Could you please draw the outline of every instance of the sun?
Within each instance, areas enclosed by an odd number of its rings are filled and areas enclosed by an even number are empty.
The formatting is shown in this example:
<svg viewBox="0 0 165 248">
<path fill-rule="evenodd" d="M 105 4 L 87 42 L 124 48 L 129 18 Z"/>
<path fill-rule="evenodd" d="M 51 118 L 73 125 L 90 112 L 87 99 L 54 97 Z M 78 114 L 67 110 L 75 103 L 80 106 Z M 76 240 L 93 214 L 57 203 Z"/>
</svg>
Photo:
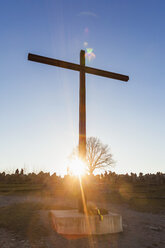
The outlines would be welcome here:
<svg viewBox="0 0 165 248">
<path fill-rule="evenodd" d="M 76 176 L 80 176 L 79 177 L 84 175 L 86 170 L 86 166 L 85 162 L 83 162 L 80 158 L 76 157 L 76 158 L 69 161 L 69 171 L 70 171 L 72 175 Z"/>
</svg>

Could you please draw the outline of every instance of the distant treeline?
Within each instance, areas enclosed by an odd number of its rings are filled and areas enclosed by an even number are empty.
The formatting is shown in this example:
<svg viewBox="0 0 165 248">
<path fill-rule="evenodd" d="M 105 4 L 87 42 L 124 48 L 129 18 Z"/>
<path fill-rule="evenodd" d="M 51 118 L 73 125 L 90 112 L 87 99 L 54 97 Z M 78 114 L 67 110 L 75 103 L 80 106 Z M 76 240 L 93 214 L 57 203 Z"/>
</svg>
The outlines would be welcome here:
<svg viewBox="0 0 165 248">
<path fill-rule="evenodd" d="M 146 174 L 140 173 L 137 175 L 136 173 L 126 174 L 117 174 L 114 172 L 105 172 L 104 174 L 98 175 L 86 175 L 86 177 L 88 181 L 93 181 L 94 183 L 107 184 L 113 185 L 126 183 L 133 184 L 140 184 L 145 185 L 145 184 L 149 185 L 150 184 L 161 185 L 165 184 L 165 174 L 160 172 L 158 172 L 155 174 L 149 174 L 151 173 Z M 63 178 L 59 176 L 55 173 L 51 175 L 49 174 L 51 173 L 43 172 L 42 171 L 37 174 L 35 173 L 31 173 L 25 174 L 23 169 L 22 168 L 19 172 L 18 168 L 13 174 L 0 173 L 0 183 L 15 184 L 19 183 L 30 184 L 41 184 L 49 186 L 49 185 L 56 184 L 61 185 L 67 181 L 68 181 L 68 179 L 74 177 L 71 175 L 65 175 L 64 178 Z"/>
</svg>

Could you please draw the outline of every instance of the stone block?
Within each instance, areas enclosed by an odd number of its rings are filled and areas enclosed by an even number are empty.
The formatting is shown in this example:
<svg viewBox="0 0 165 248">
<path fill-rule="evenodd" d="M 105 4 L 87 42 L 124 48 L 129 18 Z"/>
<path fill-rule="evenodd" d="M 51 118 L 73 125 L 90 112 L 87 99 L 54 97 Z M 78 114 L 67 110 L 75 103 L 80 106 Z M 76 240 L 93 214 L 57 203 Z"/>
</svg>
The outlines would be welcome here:
<svg viewBox="0 0 165 248">
<path fill-rule="evenodd" d="M 89 234 L 98 235 L 112 233 L 118 233 L 123 231 L 122 224 L 122 217 L 121 215 L 109 212 L 108 213 L 107 215 L 103 215 L 103 220 L 99 220 L 99 216 L 87 216 L 84 214 L 78 212 L 78 210 L 50 210 L 51 213 L 55 229 L 59 234 L 70 235 L 91 235 Z"/>
</svg>

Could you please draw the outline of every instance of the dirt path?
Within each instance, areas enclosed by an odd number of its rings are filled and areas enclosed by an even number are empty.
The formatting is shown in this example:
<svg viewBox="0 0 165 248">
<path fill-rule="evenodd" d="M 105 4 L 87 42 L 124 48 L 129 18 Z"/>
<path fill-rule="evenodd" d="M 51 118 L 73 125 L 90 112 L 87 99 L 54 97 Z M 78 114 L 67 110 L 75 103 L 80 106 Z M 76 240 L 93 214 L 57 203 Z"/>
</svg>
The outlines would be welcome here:
<svg viewBox="0 0 165 248">
<path fill-rule="evenodd" d="M 107 204 L 106 206 L 110 211 L 122 214 L 123 220 L 123 233 L 95 236 L 88 238 L 88 237 L 80 239 L 74 240 L 68 240 L 55 232 L 51 227 L 47 211 L 41 211 L 41 219 L 43 222 L 43 224 L 48 226 L 50 230 L 50 235 L 46 238 L 41 238 L 36 242 L 30 243 L 30 240 L 20 240 L 15 233 L 11 233 L 3 229 L 0 229 L 0 248 L 11 248 L 15 247 L 20 248 L 54 248 L 58 247 L 65 248 L 109 248 L 152 248 L 156 247 L 163 248 L 165 247 L 165 216 L 161 214 L 157 214 L 145 213 L 132 210 L 127 205 L 123 205 Z M 30 196 L 25 197 L 23 196 L 0 196 L 0 207 L 15 203 L 28 201 L 43 201 L 43 198 L 38 198 Z M 54 199 L 53 200 L 55 204 L 65 204 L 74 205 L 72 201 L 67 202 L 61 199 Z M 47 198 L 47 201 L 52 201 L 52 199 Z"/>
</svg>

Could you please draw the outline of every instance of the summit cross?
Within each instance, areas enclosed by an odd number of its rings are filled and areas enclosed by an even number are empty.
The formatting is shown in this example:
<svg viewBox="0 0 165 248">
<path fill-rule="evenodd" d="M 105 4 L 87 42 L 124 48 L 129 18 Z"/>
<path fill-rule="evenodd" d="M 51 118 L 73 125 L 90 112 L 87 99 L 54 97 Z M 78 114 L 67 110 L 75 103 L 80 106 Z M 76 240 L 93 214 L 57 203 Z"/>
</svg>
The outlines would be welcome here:
<svg viewBox="0 0 165 248">
<path fill-rule="evenodd" d="M 80 72 L 80 77 L 79 98 L 79 157 L 81 157 L 84 161 L 86 158 L 86 89 L 85 74 L 87 73 L 100 76 L 109 78 L 123 81 L 127 82 L 129 80 L 128 76 L 112 72 L 98 69 L 86 66 L 85 65 L 85 51 L 81 49 L 80 54 L 80 64 L 77 64 L 64 61 L 46 57 L 33 54 L 29 53 L 28 56 L 28 60 L 45 64 L 60 67 L 67 69 L 78 71 Z"/>
</svg>

